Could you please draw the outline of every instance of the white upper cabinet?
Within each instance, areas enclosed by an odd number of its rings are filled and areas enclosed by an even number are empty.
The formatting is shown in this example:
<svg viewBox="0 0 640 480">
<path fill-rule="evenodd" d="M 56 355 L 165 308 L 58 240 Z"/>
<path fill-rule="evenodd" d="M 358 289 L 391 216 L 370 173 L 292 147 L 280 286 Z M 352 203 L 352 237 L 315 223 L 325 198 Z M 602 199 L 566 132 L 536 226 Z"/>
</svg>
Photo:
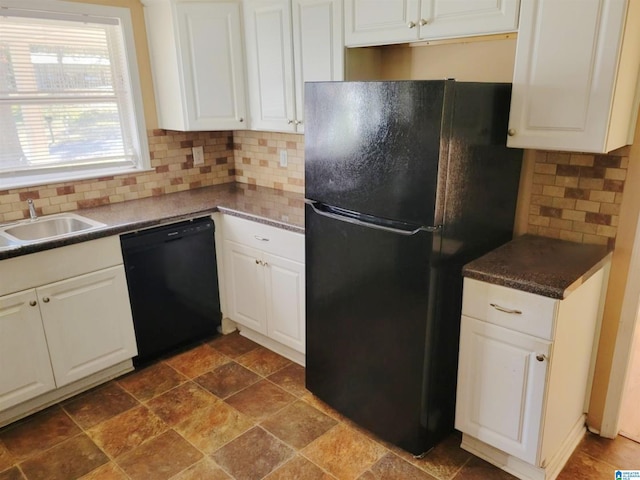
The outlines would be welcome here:
<svg viewBox="0 0 640 480">
<path fill-rule="evenodd" d="M 532 0 L 523 2 L 518 37 L 510 116 L 508 146 L 526 148 L 592 152 L 607 152 L 631 143 L 637 112 L 636 86 L 640 61 L 640 2 L 628 0 L 584 0 L 578 1 Z"/>
<path fill-rule="evenodd" d="M 302 133 L 304 122 L 304 81 L 344 80 L 344 62 L 342 26 L 342 0 L 250 0 L 245 3 L 246 26 L 247 66 L 252 129 Z"/>
<path fill-rule="evenodd" d="M 241 21 L 241 5 L 238 1 L 198 0 L 185 1 L 175 0 L 143 0 L 156 98 L 159 128 L 185 131 L 246 129 L 245 81 L 242 26 Z"/>
<path fill-rule="evenodd" d="M 519 0 L 345 0 L 345 42 L 347 46 L 357 46 L 376 45 L 490 34 L 512 32 L 518 29 Z"/>
</svg>

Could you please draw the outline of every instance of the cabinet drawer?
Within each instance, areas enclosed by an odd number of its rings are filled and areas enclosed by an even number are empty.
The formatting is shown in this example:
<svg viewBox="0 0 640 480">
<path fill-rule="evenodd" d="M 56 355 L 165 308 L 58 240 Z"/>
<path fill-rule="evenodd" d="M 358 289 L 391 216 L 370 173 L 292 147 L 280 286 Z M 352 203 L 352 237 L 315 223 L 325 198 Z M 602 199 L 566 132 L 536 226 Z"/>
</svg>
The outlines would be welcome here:
<svg viewBox="0 0 640 480">
<path fill-rule="evenodd" d="M 253 221 L 227 215 L 223 215 L 223 234 L 224 238 L 268 253 L 304 263 L 304 250 L 305 246 L 304 241 L 304 235 Z"/>
<path fill-rule="evenodd" d="M 554 323 L 558 301 L 550 298 L 476 280 L 465 278 L 464 282 L 462 314 L 468 316 L 520 332 L 549 340 L 553 340 Z"/>
</svg>

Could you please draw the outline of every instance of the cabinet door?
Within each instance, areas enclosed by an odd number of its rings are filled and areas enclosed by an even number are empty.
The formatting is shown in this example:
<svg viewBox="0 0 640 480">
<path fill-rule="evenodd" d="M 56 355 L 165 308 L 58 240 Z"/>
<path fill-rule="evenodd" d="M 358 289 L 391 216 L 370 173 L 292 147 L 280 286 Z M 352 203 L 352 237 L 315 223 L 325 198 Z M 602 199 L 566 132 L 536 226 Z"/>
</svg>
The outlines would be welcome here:
<svg viewBox="0 0 640 480">
<path fill-rule="evenodd" d="M 345 0 L 345 46 L 372 45 L 378 45 L 414 41 L 418 39 L 418 24 L 420 16 L 420 0 Z"/>
<path fill-rule="evenodd" d="M 257 250 L 225 239 L 224 246 L 227 304 L 229 309 L 229 315 L 231 319 L 260 333 L 267 335 L 264 287 L 264 270 L 262 266 L 262 253 Z"/>
<path fill-rule="evenodd" d="M 0 411 L 54 389 L 55 385 L 39 308 L 37 304 L 36 293 L 34 289 L 0 297 Z"/>
<path fill-rule="evenodd" d="M 264 268 L 266 296 L 266 305 L 268 332 L 269 337 L 302 353 L 305 353 L 305 271 L 304 264 L 273 255 L 264 254 Z"/>
<path fill-rule="evenodd" d="M 44 286 L 36 289 L 41 309 L 44 326 L 57 387 L 63 386 L 135 356 L 137 352 L 125 274 L 123 265 L 113 267 Z"/>
<path fill-rule="evenodd" d="M 179 39 L 178 53 L 182 64 L 184 96 L 187 106 L 186 111 L 188 130 L 212 130 L 245 129 L 244 60 L 242 49 L 242 35 L 240 16 L 240 4 L 236 2 L 191 2 L 177 2 L 176 10 Z"/>
<path fill-rule="evenodd" d="M 296 132 L 295 115 L 294 82 L 290 0 L 252 0 L 245 3 L 246 13 L 247 65 L 251 115 L 251 128 L 261 130 L 270 130 Z"/>
<path fill-rule="evenodd" d="M 422 0 L 421 4 L 420 29 L 419 33 L 420 39 L 447 38 L 517 31 L 518 27 L 519 0 Z"/>
<path fill-rule="evenodd" d="M 296 92 L 295 102 L 296 106 L 296 124 L 298 133 L 304 133 L 304 82 L 311 81 L 344 81 L 344 49 L 342 15 L 342 0 L 293 0 L 292 6 L 293 20 L 293 37 Z"/>
<path fill-rule="evenodd" d="M 551 343 L 468 317 L 462 315 L 455 428 L 505 452 L 532 464 L 536 464 L 545 390 L 547 366 Z"/>
<path fill-rule="evenodd" d="M 508 146 L 526 148 L 597 152 L 604 152 L 626 144 L 629 122 L 635 104 L 633 100 L 637 75 L 637 63 L 634 71 L 625 73 L 628 92 L 624 107 L 627 111 L 623 125 L 612 124 L 618 139 L 608 138 L 611 119 L 612 105 L 628 2 L 623 0 L 586 0 L 578 2 L 568 1 L 539 0 L 523 2 L 518 36 L 509 127 Z"/>
</svg>

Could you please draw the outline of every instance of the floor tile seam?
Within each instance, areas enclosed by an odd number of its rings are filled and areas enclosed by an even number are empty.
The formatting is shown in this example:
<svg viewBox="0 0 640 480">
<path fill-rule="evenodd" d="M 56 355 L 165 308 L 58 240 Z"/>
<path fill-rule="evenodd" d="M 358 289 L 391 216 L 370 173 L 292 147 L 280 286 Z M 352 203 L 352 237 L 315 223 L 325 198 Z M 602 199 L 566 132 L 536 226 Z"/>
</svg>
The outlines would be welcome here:
<svg viewBox="0 0 640 480">
<path fill-rule="evenodd" d="M 225 397 L 220 397 L 216 395 L 212 392 L 210 391 L 202 385 L 201 386 L 198 382 L 194 382 L 197 384 L 202 388 L 214 395 L 218 398 L 224 401 L 232 396 L 233 396 L 241 392 L 254 385 L 265 378 L 261 377 L 256 380 L 252 383 L 242 388 L 241 389 L 230 394 Z M 201 375 L 202 376 L 206 374 Z"/>
<path fill-rule="evenodd" d="M 112 419 L 125 413 L 129 412 L 135 408 L 143 406 L 142 402 L 136 399 L 138 404 L 128 408 L 111 417 L 105 419 L 97 423 L 85 428 L 78 422 L 73 417 L 70 413 L 65 410 L 65 412 L 71 419 L 81 430 L 83 432 L 88 434 L 89 430 L 99 426 Z"/>
<path fill-rule="evenodd" d="M 314 465 L 326 473 L 332 478 L 338 478 L 306 456 L 302 454 L 302 450 L 308 447 L 312 443 L 319 438 L 330 431 L 335 425 L 330 428 L 325 432 L 309 443 L 301 448 L 296 447 L 290 444 L 273 433 L 266 428 L 261 423 L 256 425 L 273 437 L 278 441 L 282 443 L 294 451 L 294 456 L 285 461 L 283 464 L 291 460 L 296 456 L 300 456 Z M 273 469 L 267 476 L 275 471 L 277 469 Z M 266 421 L 267 419 L 263 420 Z"/>
<path fill-rule="evenodd" d="M 171 430 L 181 438 L 186 441 L 173 427 L 169 426 L 169 428 L 158 435 L 149 438 L 118 456 L 109 460 L 112 462 L 124 473 L 125 473 L 129 479 L 130 477 L 126 472 L 123 466 L 119 463 L 119 459 L 121 461 L 123 457 L 140 448 L 161 436 L 166 434 Z M 188 442 L 190 446 L 194 446 L 189 442 Z M 207 454 L 202 454 L 205 456 Z M 198 450 L 201 454 L 200 450 Z"/>
<path fill-rule="evenodd" d="M 422 470 L 435 477 L 441 480 L 454 480 L 467 465 L 469 463 L 473 460 L 481 457 L 476 457 L 472 452 L 469 456 L 455 472 L 449 477 L 440 477 L 439 475 L 435 475 L 432 473 L 422 468 L 419 469 Z M 500 467 L 495 467 L 498 468 Z"/>
<path fill-rule="evenodd" d="M 259 424 L 255 426 L 263 431 L 269 436 L 273 438 L 277 442 L 283 444 L 289 448 L 292 452 L 292 455 L 288 457 L 275 466 L 272 470 L 264 475 L 260 480 L 262 480 L 272 473 L 279 469 L 294 458 L 299 453 L 298 449 L 290 445 L 286 442 L 282 440 L 275 435 Z"/>
<path fill-rule="evenodd" d="M 172 426 L 167 423 L 161 418 L 157 415 L 149 408 L 144 405 L 139 406 L 144 407 L 152 414 L 167 428 L 158 434 L 148 438 L 139 444 L 132 448 L 130 448 L 124 452 L 116 456 L 110 455 L 106 450 L 101 447 L 98 443 L 91 435 L 88 430 L 84 432 L 88 437 L 108 458 L 119 466 L 116 461 L 120 457 L 133 450 L 139 447 L 147 442 L 156 438 L 163 434 L 172 429 Z M 126 413 L 131 410 L 126 411 L 121 413 L 111 418 L 113 419 Z M 98 426 L 97 425 L 90 428 L 94 428 Z"/>
<path fill-rule="evenodd" d="M 292 401 L 288 402 L 288 403 L 277 410 L 273 412 L 266 417 L 259 420 L 256 420 L 256 423 L 259 424 L 263 421 L 264 421 L 276 415 L 294 403 L 299 399 L 285 390 L 278 386 L 274 384 L 277 387 L 283 391 L 287 394 L 293 396 L 294 398 Z"/>
<path fill-rule="evenodd" d="M 146 402 L 151 399 L 156 397 L 145 400 L 139 399 L 135 394 L 120 383 L 123 377 L 119 377 L 111 380 L 116 383 L 124 390 L 138 401 L 141 403 Z M 184 378 L 186 380 L 176 386 L 178 386 L 190 380 L 188 377 L 180 372 L 163 360 L 162 360 L 152 365 L 154 366 L 161 363 L 168 367 L 176 373 Z M 135 369 L 132 373 L 141 373 L 144 369 L 136 371 Z M 163 392 L 155 396 L 161 395 L 166 392 Z M 151 368 L 151 365 L 147 366 Z"/>
<path fill-rule="evenodd" d="M 177 478 L 188 470 L 206 459 L 208 459 L 213 460 L 216 465 L 216 466 L 220 466 L 212 459 L 208 455 L 204 454 L 203 458 L 201 458 L 197 461 L 190 465 L 189 465 L 179 472 L 173 475 L 166 480 L 170 480 L 175 479 Z M 153 479 L 148 479 L 151 480 Z"/>
<path fill-rule="evenodd" d="M 264 378 L 264 379 L 269 382 L 273 385 L 280 389 L 286 393 L 296 398 L 297 399 L 301 399 L 301 397 L 299 397 L 293 393 L 292 393 L 283 387 L 279 385 L 267 377 Z"/>
<path fill-rule="evenodd" d="M 360 477 L 366 472 L 371 469 L 371 467 L 377 463 L 382 457 L 376 460 L 370 465 L 366 467 L 361 471 L 352 479 L 343 479 L 336 476 L 321 466 L 316 463 L 303 452 L 309 445 L 313 444 L 317 439 L 299 451 L 298 453 L 307 460 L 319 468 L 324 472 L 328 473 L 332 477 L 338 480 L 356 480 Z M 325 434 L 329 432 L 328 430 Z M 321 436 L 317 438 L 321 438 Z"/>
<path fill-rule="evenodd" d="M 288 393 L 298 399 L 301 399 L 302 397 L 288 390 L 270 379 L 271 376 L 277 373 L 278 372 L 275 372 L 264 378 L 270 382 L 274 385 Z"/>
<path fill-rule="evenodd" d="M 153 413 L 158 416 L 154 410 L 148 405 L 151 401 L 156 399 L 178 388 L 182 387 L 188 383 L 192 383 L 196 387 L 201 390 L 214 397 L 215 400 L 225 401 L 214 394 L 196 382 L 192 379 L 186 379 L 188 380 L 167 390 L 159 394 L 152 398 L 140 403 L 145 406 Z"/>
<path fill-rule="evenodd" d="M 213 345 L 209 344 L 208 345 L 219 353 L 235 361 L 235 360 L 241 356 L 246 354 L 258 348 L 258 346 L 248 351 L 236 356 L 237 357 L 232 357 L 232 356 L 220 350 Z"/>
<path fill-rule="evenodd" d="M 86 432 L 82 431 L 68 437 L 44 450 L 40 450 L 20 460 L 15 462 L 14 465 L 20 467 L 18 468 L 22 471 L 21 465 L 27 461 L 32 459 L 40 455 L 43 455 L 49 452 L 53 449 L 58 447 L 64 443 L 72 440 L 83 435 L 87 437 L 91 443 L 103 453 L 110 461 L 110 457 L 101 449 Z M 23 473 L 24 477 L 27 478 L 26 474 Z M 102 464 L 98 466 L 105 465 Z"/>
<path fill-rule="evenodd" d="M 225 403 L 225 405 L 233 409 L 243 417 L 249 420 L 252 424 L 250 427 L 234 436 L 234 437 L 222 444 L 220 446 L 210 453 L 204 451 L 190 441 L 185 437 L 178 431 L 176 429 L 179 425 L 187 421 L 189 419 L 186 419 L 181 422 L 170 428 L 183 439 L 187 442 L 206 457 L 210 457 L 217 464 L 213 458 L 213 455 L 218 451 L 244 434 L 253 428 L 259 426 L 252 418 L 236 409 L 230 405 Z"/>
</svg>

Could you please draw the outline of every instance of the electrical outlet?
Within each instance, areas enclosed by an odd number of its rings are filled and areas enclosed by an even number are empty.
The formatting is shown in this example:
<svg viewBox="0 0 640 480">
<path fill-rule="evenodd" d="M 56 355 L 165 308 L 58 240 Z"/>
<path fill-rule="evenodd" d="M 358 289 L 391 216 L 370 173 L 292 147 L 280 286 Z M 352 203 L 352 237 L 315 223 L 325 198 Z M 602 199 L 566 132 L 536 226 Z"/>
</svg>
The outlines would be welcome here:
<svg viewBox="0 0 640 480">
<path fill-rule="evenodd" d="M 203 146 L 199 146 L 197 147 L 192 147 L 193 157 L 194 161 L 194 165 L 200 165 L 204 164 L 204 155 Z"/>
<path fill-rule="evenodd" d="M 287 167 L 288 163 L 288 159 L 287 150 L 280 150 L 279 154 L 280 158 L 280 167 Z"/>
</svg>

